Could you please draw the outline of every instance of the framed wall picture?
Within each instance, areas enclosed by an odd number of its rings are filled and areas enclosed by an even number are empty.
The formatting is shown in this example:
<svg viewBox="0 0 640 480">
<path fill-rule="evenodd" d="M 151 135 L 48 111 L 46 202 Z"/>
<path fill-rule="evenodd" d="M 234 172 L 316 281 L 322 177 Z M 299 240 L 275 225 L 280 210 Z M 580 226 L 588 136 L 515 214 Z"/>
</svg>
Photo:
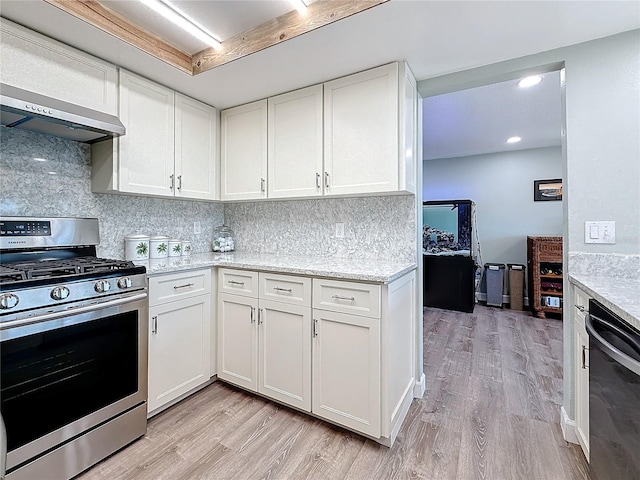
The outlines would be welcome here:
<svg viewBox="0 0 640 480">
<path fill-rule="evenodd" d="M 534 180 L 534 201 L 561 201 L 563 190 L 562 179 L 551 179 L 547 180 Z"/>
</svg>

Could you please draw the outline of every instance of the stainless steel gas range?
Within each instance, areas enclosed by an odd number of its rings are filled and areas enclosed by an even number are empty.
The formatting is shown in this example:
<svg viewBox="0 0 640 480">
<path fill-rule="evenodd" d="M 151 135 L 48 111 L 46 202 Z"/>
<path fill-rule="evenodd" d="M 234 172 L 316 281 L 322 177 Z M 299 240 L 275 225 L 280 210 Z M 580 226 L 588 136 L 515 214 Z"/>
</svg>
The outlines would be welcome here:
<svg viewBox="0 0 640 480">
<path fill-rule="evenodd" d="M 147 291 L 145 269 L 130 262 L 96 258 L 96 247 L 99 241 L 98 219 L 1 217 L 0 224 L 0 413 L 6 428 L 6 475 L 9 480 L 44 478 L 69 479 L 134 440 L 145 434 L 147 406 Z"/>
</svg>

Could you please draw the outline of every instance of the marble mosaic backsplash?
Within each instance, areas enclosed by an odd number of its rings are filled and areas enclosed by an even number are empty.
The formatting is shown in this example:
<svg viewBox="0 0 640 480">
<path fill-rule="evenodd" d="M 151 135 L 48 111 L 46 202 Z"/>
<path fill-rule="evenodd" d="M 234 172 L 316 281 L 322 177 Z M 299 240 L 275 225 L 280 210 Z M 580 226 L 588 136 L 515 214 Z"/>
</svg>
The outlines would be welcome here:
<svg viewBox="0 0 640 480">
<path fill-rule="evenodd" d="M 633 278 L 640 278 L 640 255 L 632 255 L 611 253 L 609 254 L 584 252 L 569 252 L 569 274 L 589 275 L 594 276 L 612 277 Z"/>
<path fill-rule="evenodd" d="M 91 150 L 89 145 L 40 134 L 0 127 L 0 216 L 51 216 L 96 217 L 100 220 L 100 243 L 97 255 L 114 258 L 124 258 L 124 236 L 131 234 L 163 235 L 191 241 L 194 253 L 210 251 L 214 229 L 225 222 L 236 232 L 236 250 L 248 253 L 269 253 L 285 255 L 306 255 L 322 257 L 374 259 L 379 258 L 415 261 L 416 243 L 414 232 L 414 196 L 397 196 L 226 204 L 110 194 L 95 194 L 91 192 Z M 345 223 L 345 238 L 335 238 L 336 222 Z M 193 222 L 201 222 L 201 235 L 193 234 Z"/>
<path fill-rule="evenodd" d="M 214 203 L 91 193 L 91 150 L 89 145 L 40 134 L 1 127 L 0 134 L 0 216 L 51 216 L 96 217 L 100 220 L 100 242 L 97 255 L 112 258 L 124 258 L 124 236 L 131 234 L 163 235 L 191 241 L 193 253 L 210 251 L 214 227 L 223 223 L 223 205 Z M 194 222 L 201 222 L 201 235 L 194 235 Z"/>
<path fill-rule="evenodd" d="M 382 258 L 404 261 L 416 261 L 416 251 L 414 195 L 397 196 L 279 201 L 225 204 L 225 221 L 236 233 L 236 249 L 246 253 L 264 253 L 286 255 L 371 259 Z M 336 223 L 345 223 L 344 238 L 336 238 Z"/>
</svg>

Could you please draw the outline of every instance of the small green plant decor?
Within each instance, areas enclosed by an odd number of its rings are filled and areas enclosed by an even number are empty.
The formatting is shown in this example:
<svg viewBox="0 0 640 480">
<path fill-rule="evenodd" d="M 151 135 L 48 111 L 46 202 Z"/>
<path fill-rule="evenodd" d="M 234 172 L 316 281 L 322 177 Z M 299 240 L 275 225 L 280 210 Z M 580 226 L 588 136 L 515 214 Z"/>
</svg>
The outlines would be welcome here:
<svg viewBox="0 0 640 480">
<path fill-rule="evenodd" d="M 182 245 L 178 244 L 173 247 L 173 252 L 177 254 L 181 252 L 181 246 Z"/>
<path fill-rule="evenodd" d="M 159 243 L 156 248 L 157 252 L 162 254 L 167 252 L 168 247 L 166 243 Z"/>
</svg>

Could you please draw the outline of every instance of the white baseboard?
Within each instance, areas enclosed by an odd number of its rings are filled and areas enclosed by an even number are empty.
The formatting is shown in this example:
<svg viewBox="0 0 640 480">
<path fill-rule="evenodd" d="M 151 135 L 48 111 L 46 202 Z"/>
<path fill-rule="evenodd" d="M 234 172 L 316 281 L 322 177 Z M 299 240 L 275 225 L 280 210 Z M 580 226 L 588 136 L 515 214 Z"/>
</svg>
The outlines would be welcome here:
<svg viewBox="0 0 640 480">
<path fill-rule="evenodd" d="M 561 427 L 564 439 L 568 442 L 576 444 L 580 444 L 579 443 L 577 435 L 575 431 L 575 421 L 569 418 L 565 409 L 563 405 L 561 408 Z"/>
<path fill-rule="evenodd" d="M 420 380 L 415 382 L 413 392 L 414 398 L 422 398 L 425 392 L 426 388 L 425 374 L 423 372 L 420 378 L 420 379 Z"/>
</svg>

